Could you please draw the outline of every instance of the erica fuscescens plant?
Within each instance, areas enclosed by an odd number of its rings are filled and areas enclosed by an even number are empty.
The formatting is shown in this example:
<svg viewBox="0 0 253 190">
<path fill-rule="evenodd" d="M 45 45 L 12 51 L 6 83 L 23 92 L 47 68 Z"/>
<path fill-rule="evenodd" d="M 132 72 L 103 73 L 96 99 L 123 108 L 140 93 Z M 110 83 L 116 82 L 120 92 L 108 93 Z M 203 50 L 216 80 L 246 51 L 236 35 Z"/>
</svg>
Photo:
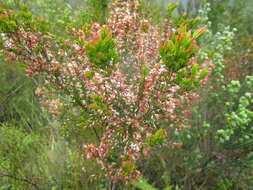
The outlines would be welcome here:
<svg viewBox="0 0 253 190">
<path fill-rule="evenodd" d="M 63 42 L 55 40 L 53 36 L 40 30 L 32 27 L 35 22 L 31 16 L 26 20 L 19 20 L 19 13 L 8 13 L 8 17 L 1 17 L 1 26 L 6 28 L 6 23 L 12 22 L 14 27 L 1 33 L 4 47 L 2 51 L 6 56 L 7 60 L 21 61 L 27 65 L 27 75 L 32 76 L 44 74 L 45 82 L 43 86 L 37 90 L 49 107 L 53 115 L 59 115 L 61 111 L 60 107 L 78 107 L 81 111 L 84 121 L 81 127 L 93 130 L 96 137 L 96 141 L 84 145 L 86 157 L 97 162 L 105 172 L 105 175 L 115 182 L 119 180 L 129 183 L 139 178 L 141 174 L 138 168 L 138 162 L 145 159 L 154 146 L 159 146 L 163 144 L 170 146 L 181 146 L 169 139 L 169 133 L 182 128 L 187 121 L 186 116 L 191 114 L 190 106 L 198 97 L 196 90 L 202 83 L 208 72 L 208 64 L 200 65 L 198 59 L 199 48 L 196 40 L 203 34 L 205 29 L 201 28 L 193 32 L 184 26 L 174 29 L 162 30 L 167 27 L 152 26 L 143 16 L 139 7 L 141 2 L 135 1 L 117 1 L 111 4 L 109 17 L 106 24 L 100 25 L 95 23 L 84 26 L 82 30 L 71 30 L 72 38 Z M 54 91 L 49 93 L 59 94 L 57 100 L 45 100 L 51 97 L 45 89 L 49 86 Z M 7 13 L 5 9 L 2 9 L 3 14 Z"/>
</svg>

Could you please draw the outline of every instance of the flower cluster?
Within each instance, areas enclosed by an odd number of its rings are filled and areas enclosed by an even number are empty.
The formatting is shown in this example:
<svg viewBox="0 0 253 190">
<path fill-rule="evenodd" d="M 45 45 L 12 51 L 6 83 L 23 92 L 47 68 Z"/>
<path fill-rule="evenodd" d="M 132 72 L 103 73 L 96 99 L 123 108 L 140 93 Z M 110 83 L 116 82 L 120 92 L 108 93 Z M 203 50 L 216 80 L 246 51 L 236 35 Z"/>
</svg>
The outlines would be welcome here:
<svg viewBox="0 0 253 190">
<path fill-rule="evenodd" d="M 79 106 L 85 113 L 85 128 L 93 130 L 97 138 L 96 142 L 84 145 L 85 152 L 88 159 L 96 160 L 104 170 L 107 176 L 115 182 L 119 180 L 129 183 L 137 179 L 141 174 L 138 168 L 138 161 L 146 158 L 153 147 L 164 143 L 176 147 L 181 147 L 177 143 L 170 140 L 166 131 L 173 129 L 177 131 L 181 129 L 187 121 L 184 116 L 191 114 L 190 107 L 199 96 L 193 90 L 205 77 L 202 71 L 206 68 L 199 69 L 196 58 L 198 47 L 194 37 L 203 34 L 199 31 L 192 33 L 181 29 L 177 31 L 163 31 L 157 26 L 152 26 L 149 21 L 142 18 L 138 1 L 117 1 L 111 5 L 111 12 L 107 24 L 102 26 L 95 24 L 88 25 L 82 30 L 73 30 L 73 36 L 76 40 L 67 40 L 63 43 L 52 44 L 51 40 L 41 34 L 24 31 L 21 26 L 15 33 L 6 34 L 4 53 L 12 60 L 21 60 L 28 64 L 27 73 L 31 76 L 44 73 L 46 80 L 45 84 L 67 95 L 65 106 Z M 164 46 L 165 43 L 170 44 L 174 43 L 175 47 L 178 47 L 180 55 L 186 55 L 185 60 L 180 60 L 183 64 L 176 70 L 168 68 L 170 61 L 174 61 L 171 46 Z M 50 106 L 53 113 L 58 113 L 57 107 L 51 105 L 55 102 L 59 104 L 58 100 L 51 102 Z M 161 47 L 166 55 L 166 65 L 161 54 Z M 185 50 L 183 46 L 185 42 L 190 43 Z M 168 39 L 163 38 L 168 35 Z"/>
</svg>

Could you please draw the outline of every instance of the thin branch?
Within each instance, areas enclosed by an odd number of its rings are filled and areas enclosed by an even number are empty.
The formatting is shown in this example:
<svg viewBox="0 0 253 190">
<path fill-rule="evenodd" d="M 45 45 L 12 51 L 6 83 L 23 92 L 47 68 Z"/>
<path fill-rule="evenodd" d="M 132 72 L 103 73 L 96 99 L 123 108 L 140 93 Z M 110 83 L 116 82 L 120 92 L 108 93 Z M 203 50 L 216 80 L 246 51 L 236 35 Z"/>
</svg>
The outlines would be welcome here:
<svg viewBox="0 0 253 190">
<path fill-rule="evenodd" d="M 14 179 L 18 181 L 22 181 L 31 185 L 35 188 L 39 190 L 40 188 L 34 183 L 27 179 L 23 178 L 19 178 L 9 174 L 5 173 L 1 171 L 0 172 L 0 177 L 8 177 Z"/>
<path fill-rule="evenodd" d="M 18 92 L 24 85 L 23 83 L 22 85 L 21 85 L 8 94 L 7 97 L 0 103 L 3 103 L 7 101 L 8 101 L 9 98 L 11 98 L 11 96 Z"/>
</svg>

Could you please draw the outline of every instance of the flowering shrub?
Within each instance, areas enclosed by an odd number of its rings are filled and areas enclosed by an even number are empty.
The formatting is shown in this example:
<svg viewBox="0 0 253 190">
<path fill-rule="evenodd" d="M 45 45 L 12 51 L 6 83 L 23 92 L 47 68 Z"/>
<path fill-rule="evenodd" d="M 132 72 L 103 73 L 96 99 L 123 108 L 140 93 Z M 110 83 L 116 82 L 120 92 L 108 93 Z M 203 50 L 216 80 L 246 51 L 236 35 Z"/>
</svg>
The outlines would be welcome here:
<svg viewBox="0 0 253 190">
<path fill-rule="evenodd" d="M 82 127 L 93 130 L 98 141 L 84 145 L 86 157 L 100 164 L 106 175 L 115 183 L 120 180 L 129 183 L 139 178 L 138 161 L 145 159 L 154 146 L 165 144 L 172 146 L 177 144 L 168 138 L 170 132 L 179 131 L 187 121 L 182 117 L 191 114 L 190 107 L 198 97 L 194 90 L 202 84 L 201 83 L 207 74 L 208 64 L 200 65 L 198 59 L 199 48 L 196 40 L 203 34 L 205 29 L 201 28 L 193 32 L 182 26 L 175 30 L 169 30 L 163 31 L 162 27 L 152 26 L 149 21 L 143 18 L 137 1 L 117 1 L 111 5 L 111 11 L 107 24 L 102 26 L 96 23 L 84 26 L 82 30 L 72 30 L 72 39 L 62 42 L 54 41 L 53 37 L 37 28 L 30 28 L 32 18 L 30 16 L 28 21 L 18 22 L 14 18 L 15 27 L 10 31 L 5 30 L 2 37 L 4 47 L 3 51 L 8 61 L 15 60 L 27 63 L 27 75 L 32 76 L 43 74 L 45 78 L 45 84 L 37 92 L 42 93 L 45 100 L 54 97 L 58 100 L 44 101 L 59 105 L 50 105 L 52 114 L 59 115 L 60 107 L 77 107 L 82 110 L 84 121 Z M 13 18 L 11 13 L 8 16 L 8 22 Z M 48 89 L 55 89 L 49 93 Z M 3 9 L 1 14 L 7 11 Z"/>
</svg>

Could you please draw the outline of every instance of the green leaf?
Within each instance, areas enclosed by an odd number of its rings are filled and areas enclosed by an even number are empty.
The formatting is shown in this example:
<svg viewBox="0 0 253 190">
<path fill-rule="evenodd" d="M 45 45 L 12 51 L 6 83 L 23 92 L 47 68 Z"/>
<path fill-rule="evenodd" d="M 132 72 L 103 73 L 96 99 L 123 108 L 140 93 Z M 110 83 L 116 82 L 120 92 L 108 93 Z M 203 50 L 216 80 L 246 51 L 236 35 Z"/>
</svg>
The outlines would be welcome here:
<svg viewBox="0 0 253 190">
<path fill-rule="evenodd" d="M 167 16 L 170 17 L 171 17 L 171 16 L 173 12 L 179 5 L 179 3 L 175 2 L 171 3 L 170 3 L 167 8 Z"/>
<path fill-rule="evenodd" d="M 155 188 L 147 182 L 144 178 L 140 178 L 140 180 L 136 182 L 133 183 L 134 186 L 141 189 L 142 190 L 158 190 Z"/>
<path fill-rule="evenodd" d="M 197 39 L 204 34 L 204 32 L 208 29 L 205 27 L 206 26 L 202 27 L 197 30 L 193 33 L 193 38 L 196 39 Z"/>
</svg>

